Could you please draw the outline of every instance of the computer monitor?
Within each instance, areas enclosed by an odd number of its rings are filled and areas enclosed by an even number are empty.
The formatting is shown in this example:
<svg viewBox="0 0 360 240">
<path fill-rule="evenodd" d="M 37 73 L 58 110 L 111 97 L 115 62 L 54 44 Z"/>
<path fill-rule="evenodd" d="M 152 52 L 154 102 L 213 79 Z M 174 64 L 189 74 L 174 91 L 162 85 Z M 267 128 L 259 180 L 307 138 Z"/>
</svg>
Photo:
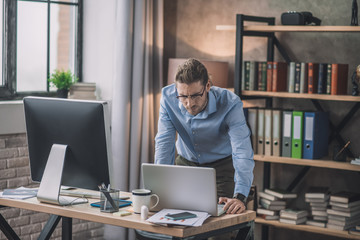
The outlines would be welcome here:
<svg viewBox="0 0 360 240">
<path fill-rule="evenodd" d="M 110 122 L 108 104 L 102 101 L 90 101 L 69 99 L 34 97 L 25 97 L 24 102 L 25 118 L 29 152 L 31 175 L 32 180 L 40 183 L 37 197 L 40 201 L 62 205 L 66 205 L 69 200 L 62 202 L 59 194 L 61 185 L 87 189 L 96 190 L 101 183 L 109 184 L 111 176 L 109 169 L 111 162 Z"/>
</svg>

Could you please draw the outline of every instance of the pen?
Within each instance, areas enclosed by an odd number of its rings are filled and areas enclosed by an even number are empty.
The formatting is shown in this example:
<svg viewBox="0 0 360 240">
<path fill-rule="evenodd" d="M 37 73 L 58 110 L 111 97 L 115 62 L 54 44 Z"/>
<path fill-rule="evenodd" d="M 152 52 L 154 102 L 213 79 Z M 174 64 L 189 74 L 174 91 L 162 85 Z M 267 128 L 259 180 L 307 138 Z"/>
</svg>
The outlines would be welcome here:
<svg viewBox="0 0 360 240">
<path fill-rule="evenodd" d="M 348 141 L 344 146 L 336 155 L 334 159 L 335 159 L 347 148 L 350 143 L 350 141 Z"/>
</svg>

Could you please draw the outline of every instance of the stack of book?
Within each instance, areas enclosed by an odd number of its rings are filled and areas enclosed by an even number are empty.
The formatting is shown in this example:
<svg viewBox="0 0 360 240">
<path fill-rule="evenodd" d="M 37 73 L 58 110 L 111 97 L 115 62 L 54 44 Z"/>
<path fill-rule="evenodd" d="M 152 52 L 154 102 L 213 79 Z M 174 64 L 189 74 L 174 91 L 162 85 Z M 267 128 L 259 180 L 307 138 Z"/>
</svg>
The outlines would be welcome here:
<svg viewBox="0 0 360 240">
<path fill-rule="evenodd" d="M 86 83 L 80 82 L 82 83 L 75 83 L 72 87 L 71 85 L 69 98 L 72 99 L 95 100 L 96 100 L 95 89 L 96 91 L 96 84 L 94 83 Z"/>
<path fill-rule="evenodd" d="M 328 221 L 328 216 L 327 209 L 329 204 L 330 192 L 328 187 L 310 187 L 310 188 L 305 194 L 305 201 L 310 204 L 311 212 L 310 218 L 306 221 L 306 224 L 321 227 L 326 227 L 327 219 Z"/>
<path fill-rule="evenodd" d="M 340 230 L 347 230 L 352 228 L 360 224 L 360 193 L 356 193 L 347 191 L 341 191 L 330 196 L 330 203 L 331 209 L 327 209 L 328 219 L 327 228 L 335 229 Z"/>
<path fill-rule="evenodd" d="M 279 218 L 279 212 L 280 210 L 284 210 L 286 207 L 286 199 L 292 198 L 296 198 L 298 194 L 288 192 L 280 189 L 274 189 L 276 188 L 272 189 L 265 189 L 264 192 L 260 192 L 258 193 L 259 197 L 259 206 L 260 206 L 257 210 L 258 215 L 263 218 L 267 220 L 278 220 Z"/>
<path fill-rule="evenodd" d="M 357 235 L 360 236 L 360 225 L 357 225 L 357 226 L 350 229 L 349 232 L 351 234 Z"/>
<path fill-rule="evenodd" d="M 305 223 L 307 219 L 308 214 L 309 213 L 305 210 L 286 209 L 280 211 L 280 220 L 278 220 L 282 223 L 285 223 L 292 224 L 296 225 Z"/>
</svg>

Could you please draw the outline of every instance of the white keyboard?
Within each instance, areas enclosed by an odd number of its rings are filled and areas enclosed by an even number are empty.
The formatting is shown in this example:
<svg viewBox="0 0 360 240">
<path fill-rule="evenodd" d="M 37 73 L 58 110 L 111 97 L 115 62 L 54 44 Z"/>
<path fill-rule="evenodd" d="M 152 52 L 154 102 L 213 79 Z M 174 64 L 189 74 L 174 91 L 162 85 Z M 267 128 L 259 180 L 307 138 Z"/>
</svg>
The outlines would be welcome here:
<svg viewBox="0 0 360 240">
<path fill-rule="evenodd" d="M 78 190 L 66 190 L 64 189 L 60 191 L 60 195 L 70 196 L 79 198 L 91 198 L 100 199 L 100 192 L 96 191 L 91 192 Z"/>
<path fill-rule="evenodd" d="M 72 205 L 76 204 L 87 203 L 88 201 L 87 199 L 83 198 L 75 197 L 63 196 L 59 196 L 59 199 L 58 200 L 60 205 L 66 206 L 67 205 Z"/>
</svg>

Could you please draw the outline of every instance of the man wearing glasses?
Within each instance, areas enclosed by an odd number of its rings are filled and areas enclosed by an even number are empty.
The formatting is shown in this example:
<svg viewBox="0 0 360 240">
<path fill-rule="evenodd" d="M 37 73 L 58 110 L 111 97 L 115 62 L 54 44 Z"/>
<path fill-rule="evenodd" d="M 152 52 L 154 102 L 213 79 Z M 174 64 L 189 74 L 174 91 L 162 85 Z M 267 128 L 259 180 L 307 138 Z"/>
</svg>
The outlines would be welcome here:
<svg viewBox="0 0 360 240">
<path fill-rule="evenodd" d="M 155 139 L 155 164 L 174 164 L 179 165 L 211 167 L 216 169 L 217 189 L 220 203 L 225 203 L 226 213 L 231 214 L 241 213 L 246 209 L 245 204 L 253 179 L 253 170 L 254 166 L 253 155 L 250 138 L 250 132 L 245 119 L 241 100 L 238 96 L 227 90 L 210 85 L 207 69 L 201 62 L 195 59 L 189 59 L 179 66 L 175 78 L 175 84 L 170 85 L 163 88 L 160 106 L 160 112 L 158 124 L 158 132 Z M 178 155 L 175 160 L 175 144 Z M 176 142 L 176 132 L 179 136 Z"/>
</svg>

